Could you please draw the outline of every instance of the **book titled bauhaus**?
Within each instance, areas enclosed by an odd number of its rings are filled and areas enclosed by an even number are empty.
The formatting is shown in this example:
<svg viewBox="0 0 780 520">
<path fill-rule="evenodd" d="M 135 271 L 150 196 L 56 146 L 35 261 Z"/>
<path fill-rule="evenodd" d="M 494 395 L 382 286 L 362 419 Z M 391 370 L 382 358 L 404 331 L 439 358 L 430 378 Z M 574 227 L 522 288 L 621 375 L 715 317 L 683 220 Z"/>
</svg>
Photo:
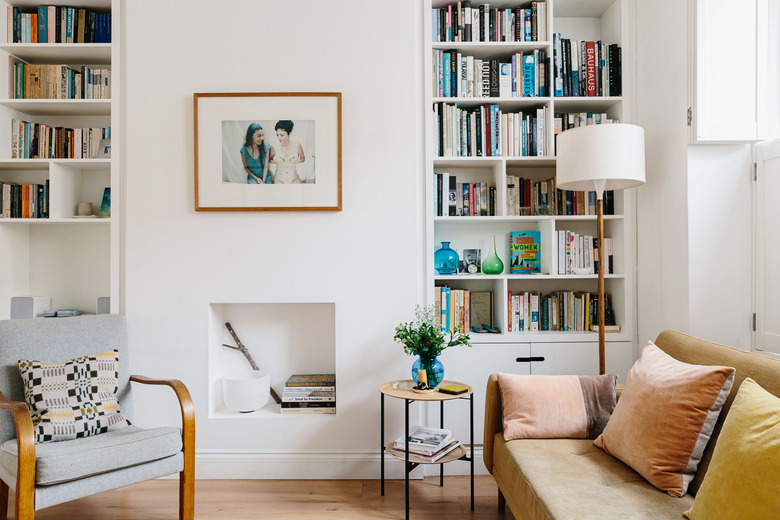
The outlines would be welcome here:
<svg viewBox="0 0 780 520">
<path fill-rule="evenodd" d="M 518 231 L 510 233 L 510 250 L 511 256 L 510 269 L 510 273 L 515 274 L 537 273 L 541 271 L 540 260 L 540 241 L 541 233 L 538 231 Z"/>
</svg>

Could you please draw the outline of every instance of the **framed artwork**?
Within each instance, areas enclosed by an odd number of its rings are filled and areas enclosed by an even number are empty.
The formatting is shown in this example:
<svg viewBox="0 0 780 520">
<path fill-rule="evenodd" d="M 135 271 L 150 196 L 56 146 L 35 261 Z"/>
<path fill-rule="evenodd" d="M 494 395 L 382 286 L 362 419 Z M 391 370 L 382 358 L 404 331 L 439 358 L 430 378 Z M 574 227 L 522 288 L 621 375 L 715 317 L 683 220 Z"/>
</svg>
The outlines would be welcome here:
<svg viewBox="0 0 780 520">
<path fill-rule="evenodd" d="M 341 175 L 341 93 L 194 93 L 194 203 L 196 211 L 340 211 L 342 204 Z"/>
</svg>

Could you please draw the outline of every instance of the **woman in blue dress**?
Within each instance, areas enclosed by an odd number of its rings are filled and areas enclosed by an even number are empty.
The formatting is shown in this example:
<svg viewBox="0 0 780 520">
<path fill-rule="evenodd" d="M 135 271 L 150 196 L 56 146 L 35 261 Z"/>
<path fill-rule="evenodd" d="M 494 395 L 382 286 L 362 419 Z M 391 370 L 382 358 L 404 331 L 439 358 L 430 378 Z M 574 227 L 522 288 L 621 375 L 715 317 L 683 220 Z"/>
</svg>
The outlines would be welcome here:
<svg viewBox="0 0 780 520">
<path fill-rule="evenodd" d="M 264 174 L 264 169 L 270 146 L 264 142 L 264 131 L 261 125 L 257 123 L 251 123 L 246 132 L 245 142 L 240 151 L 243 165 L 247 175 L 247 184 L 261 184 L 265 183 L 270 184 L 274 182 L 270 171 Z"/>
</svg>

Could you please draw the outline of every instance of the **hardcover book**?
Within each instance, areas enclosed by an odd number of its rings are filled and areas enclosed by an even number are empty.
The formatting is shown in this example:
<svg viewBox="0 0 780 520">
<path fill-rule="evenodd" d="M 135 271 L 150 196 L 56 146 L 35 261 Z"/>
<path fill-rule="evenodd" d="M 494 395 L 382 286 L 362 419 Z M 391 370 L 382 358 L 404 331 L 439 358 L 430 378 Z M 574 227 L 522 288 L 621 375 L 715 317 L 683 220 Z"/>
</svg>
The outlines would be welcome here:
<svg viewBox="0 0 780 520">
<path fill-rule="evenodd" d="M 511 254 L 510 269 L 510 273 L 515 274 L 536 273 L 541 272 L 540 257 L 540 241 L 541 233 L 537 231 L 510 232 L 510 250 Z"/>
<path fill-rule="evenodd" d="M 335 386 L 336 381 L 335 374 L 296 374 L 289 377 L 285 384 L 286 387 L 314 387 Z"/>
</svg>

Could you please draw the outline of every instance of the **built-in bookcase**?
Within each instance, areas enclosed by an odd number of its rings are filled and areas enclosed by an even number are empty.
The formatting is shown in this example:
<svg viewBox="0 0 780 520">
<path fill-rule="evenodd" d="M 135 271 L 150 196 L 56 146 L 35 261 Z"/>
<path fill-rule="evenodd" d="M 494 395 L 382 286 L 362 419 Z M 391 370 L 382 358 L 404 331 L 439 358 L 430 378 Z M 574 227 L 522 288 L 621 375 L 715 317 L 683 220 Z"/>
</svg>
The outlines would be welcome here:
<svg viewBox="0 0 780 520">
<path fill-rule="evenodd" d="M 520 216 L 508 207 L 513 195 L 506 185 L 510 177 L 530 179 L 532 183 L 556 178 L 555 141 L 556 115 L 565 113 L 585 123 L 588 118 L 631 122 L 632 114 L 630 99 L 631 41 L 629 37 L 629 0 L 580 1 L 576 0 L 551 0 L 535 8 L 537 40 L 488 42 L 436 41 L 436 10 L 451 5 L 456 13 L 458 2 L 434 0 L 426 5 L 424 32 L 425 47 L 426 151 L 426 284 L 428 301 L 434 304 L 437 285 L 472 291 L 492 291 L 494 298 L 493 325 L 502 331 L 498 334 L 471 334 L 476 348 L 459 355 L 452 369 L 465 371 L 463 375 L 449 371 L 446 352 L 443 358 L 448 376 L 468 381 L 468 364 L 473 368 L 473 354 L 490 357 L 501 344 L 508 349 L 519 348 L 524 352 L 513 357 L 533 357 L 543 350 L 550 352 L 544 362 L 497 367 L 493 370 L 538 373 L 572 372 L 566 357 L 584 359 L 590 351 L 596 360 L 598 334 L 590 331 L 542 331 L 508 332 L 510 320 L 508 293 L 535 292 L 545 295 L 561 291 L 597 293 L 597 274 L 559 274 L 558 232 L 562 230 L 596 236 L 596 215 L 587 214 L 533 214 Z M 607 369 L 621 372 L 621 379 L 632 361 L 635 336 L 635 193 L 631 190 L 614 192 L 614 213 L 605 217 L 605 235 L 613 241 L 613 272 L 606 275 L 606 286 L 620 332 L 607 334 L 608 351 L 617 351 Z M 553 77 L 557 48 L 565 38 L 575 50 L 577 41 L 592 41 L 615 45 L 602 47 L 602 57 L 612 56 L 612 84 L 606 73 L 599 78 L 601 95 L 588 96 L 556 95 Z M 478 64 L 487 62 L 508 63 L 511 84 L 512 59 L 519 61 L 521 56 L 547 57 L 546 91 L 532 90 L 533 96 L 523 96 L 523 69 L 515 64 L 515 91 L 499 88 L 488 97 L 477 97 L 482 90 L 468 83 L 479 80 Z M 481 183 L 494 188 L 494 216 L 439 216 L 438 172 L 455 178 L 459 192 L 462 184 Z M 475 274 L 440 275 L 434 268 L 434 252 L 446 241 L 457 251 L 480 248 L 483 260 L 490 251 L 491 238 L 495 235 L 497 253 L 505 265 L 503 273 L 495 275 Z M 541 272 L 537 274 L 510 274 L 509 236 L 512 231 L 539 231 L 541 246 Z M 490 121 L 489 113 L 520 114 L 520 124 L 503 123 L 498 154 L 491 154 L 489 145 L 480 147 L 479 139 L 498 135 L 489 131 L 489 122 L 480 127 L 480 121 Z M 505 145 L 511 139 L 522 140 L 522 122 L 536 118 L 536 126 L 527 126 L 538 146 Z M 489 8 L 532 10 L 532 2 L 490 1 Z M 462 75 L 460 96 L 452 86 L 461 70 L 468 72 Z M 443 75 L 450 74 L 450 94 L 442 91 Z M 596 372 L 596 362 L 579 368 L 582 373 Z M 473 0 L 471 10 L 484 4 Z M 490 70 L 483 76 L 490 83 Z M 615 68 L 618 55 L 621 67 Z M 450 66 L 441 66 L 448 59 Z"/>
<path fill-rule="evenodd" d="M 57 1 L 46 3 L 20 0 L 0 4 L 0 16 L 8 30 L 0 38 L 0 58 L 8 65 L 0 68 L 0 155 L 0 181 L 22 185 L 37 185 L 43 188 L 47 213 L 44 218 L 0 218 L 0 319 L 10 318 L 10 298 L 17 296 L 50 296 L 53 308 L 74 308 L 89 313 L 96 312 L 97 297 L 111 296 L 111 312 L 120 312 L 120 221 L 121 215 L 120 130 L 120 0 L 86 0 L 78 3 Z M 92 96 L 63 95 L 20 95 L 14 82 L 14 68 L 17 63 L 42 66 L 46 75 L 39 80 L 51 82 L 54 69 L 59 73 L 64 69 L 81 72 L 83 67 L 110 73 L 104 84 L 110 87 L 110 98 L 105 90 Z M 75 8 L 73 42 L 21 43 L 12 37 L 14 8 L 23 13 L 37 14 L 41 5 Z M 19 153 L 19 121 L 51 127 L 49 146 L 38 146 L 35 151 L 46 149 L 54 150 L 65 137 L 58 154 L 33 155 L 30 159 Z M 78 43 L 79 9 L 83 10 L 88 25 L 90 12 L 101 15 L 110 14 L 110 43 Z M 69 129 L 94 129 L 93 138 L 99 142 L 104 128 L 110 128 L 111 157 L 97 157 L 97 147 L 82 154 L 67 151 L 77 149 L 82 141 L 67 133 Z M 110 217 L 98 217 L 106 188 L 111 188 Z M 92 218 L 76 216 L 79 202 L 91 202 L 96 216 Z"/>
</svg>

